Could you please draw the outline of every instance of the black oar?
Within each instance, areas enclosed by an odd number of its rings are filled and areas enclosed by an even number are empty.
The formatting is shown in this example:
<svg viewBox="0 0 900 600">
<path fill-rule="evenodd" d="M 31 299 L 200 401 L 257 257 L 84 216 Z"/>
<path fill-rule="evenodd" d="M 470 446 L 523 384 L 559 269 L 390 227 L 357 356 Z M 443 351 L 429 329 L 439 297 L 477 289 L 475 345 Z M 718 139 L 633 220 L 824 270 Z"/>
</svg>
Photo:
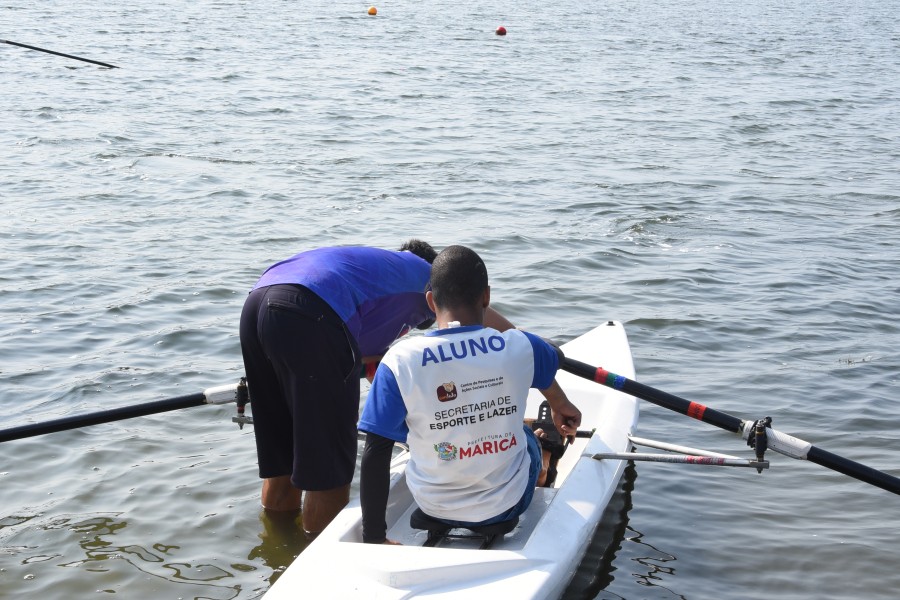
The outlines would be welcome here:
<svg viewBox="0 0 900 600">
<path fill-rule="evenodd" d="M 4 442 L 88 426 L 143 416 L 206 404 L 223 404 L 237 401 L 240 414 L 247 401 L 246 386 L 243 381 L 238 384 L 225 385 L 207 389 L 203 392 L 131 406 L 127 406 L 88 414 L 66 417 L 41 423 L 31 424 L 0 430 L 0 442 Z"/>
<path fill-rule="evenodd" d="M 118 68 L 117 66 L 103 62 L 63 53 L 30 45 L 9 40 L 0 40 L 1 41 L 11 45 L 33 50 L 82 61 L 110 68 Z"/>
<path fill-rule="evenodd" d="M 739 434 L 746 439 L 757 434 L 760 421 L 745 421 L 728 414 L 662 391 L 608 371 L 566 357 L 561 364 L 562 369 L 576 375 L 648 401 L 657 405 Z M 809 443 L 766 426 L 764 430 L 766 447 L 793 458 L 803 459 L 844 474 L 896 494 L 900 494 L 900 479 L 891 475 L 818 448 Z"/>
</svg>

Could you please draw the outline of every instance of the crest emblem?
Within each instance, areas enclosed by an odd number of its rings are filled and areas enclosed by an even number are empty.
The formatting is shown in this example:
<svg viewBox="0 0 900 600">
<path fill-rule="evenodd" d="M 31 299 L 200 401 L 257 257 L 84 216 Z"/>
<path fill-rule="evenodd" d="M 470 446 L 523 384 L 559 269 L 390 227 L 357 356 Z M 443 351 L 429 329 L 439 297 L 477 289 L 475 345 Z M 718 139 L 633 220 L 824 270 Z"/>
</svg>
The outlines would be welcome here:
<svg viewBox="0 0 900 600">
<path fill-rule="evenodd" d="M 444 461 L 450 461 L 455 459 L 457 455 L 457 448 L 452 444 L 448 442 L 442 442 L 433 446 L 438 455 L 439 458 Z"/>
<path fill-rule="evenodd" d="M 441 402 L 445 402 L 455 400 L 458 396 L 457 388 L 454 382 L 447 382 L 439 386 L 436 391 L 437 393 L 437 399 Z"/>
</svg>

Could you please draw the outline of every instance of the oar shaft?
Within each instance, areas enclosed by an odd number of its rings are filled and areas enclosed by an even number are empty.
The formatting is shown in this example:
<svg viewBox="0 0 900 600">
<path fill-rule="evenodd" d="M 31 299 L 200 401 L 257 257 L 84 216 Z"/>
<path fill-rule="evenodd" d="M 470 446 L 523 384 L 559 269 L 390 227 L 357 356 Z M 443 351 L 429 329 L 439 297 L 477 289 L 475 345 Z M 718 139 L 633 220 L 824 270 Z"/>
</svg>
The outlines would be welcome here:
<svg viewBox="0 0 900 600">
<path fill-rule="evenodd" d="M 627 393 L 663 407 L 735 433 L 740 433 L 743 421 L 739 418 L 651 387 L 600 368 L 566 357 L 561 365 L 562 369 L 579 376 Z"/>
<path fill-rule="evenodd" d="M 819 465 L 841 473 L 893 493 L 900 494 L 900 479 L 883 472 L 846 458 L 839 456 L 812 445 L 807 455 L 807 460 Z"/>
<path fill-rule="evenodd" d="M 565 357 L 560 368 L 573 374 L 648 401 L 663 407 L 738 434 L 744 434 L 743 420 L 728 414 L 662 391 L 599 368 Z M 770 448 L 794 458 L 807 460 L 893 493 L 900 495 L 900 479 L 891 475 L 823 450 L 803 441 L 770 428 L 765 428 L 770 438 Z"/>
<path fill-rule="evenodd" d="M 0 442 L 4 442 L 93 425 L 148 415 L 201 405 L 207 402 L 205 393 L 198 393 L 189 395 L 136 405 L 128 406 L 82 415 L 76 415 L 53 420 L 41 423 L 31 424 L 0 430 Z"/>
<path fill-rule="evenodd" d="M 9 40 L 1 40 L 4 42 L 11 45 L 42 52 L 68 58 L 90 63 L 110 68 L 119 68 L 116 66 L 108 63 L 55 51 L 30 45 Z"/>
</svg>

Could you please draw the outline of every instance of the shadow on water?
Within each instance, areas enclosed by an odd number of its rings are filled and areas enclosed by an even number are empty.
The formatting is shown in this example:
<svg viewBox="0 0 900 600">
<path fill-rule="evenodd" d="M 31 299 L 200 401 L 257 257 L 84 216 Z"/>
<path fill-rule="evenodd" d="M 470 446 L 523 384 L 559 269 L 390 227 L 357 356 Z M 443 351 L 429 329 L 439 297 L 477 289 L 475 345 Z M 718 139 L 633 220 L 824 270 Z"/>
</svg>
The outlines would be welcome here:
<svg viewBox="0 0 900 600">
<path fill-rule="evenodd" d="M 635 582 L 642 586 L 657 588 L 660 596 L 670 597 L 673 593 L 657 583 L 661 576 L 672 572 L 671 568 L 659 564 L 677 560 L 673 555 L 663 553 L 643 541 L 643 534 L 629 526 L 629 512 L 632 507 L 632 495 L 637 477 L 637 471 L 633 462 L 629 462 L 617 489 L 613 494 L 583 558 L 576 571 L 570 584 L 562 596 L 562 600 L 585 600 L 601 598 L 621 597 L 607 589 L 614 583 L 617 568 L 614 563 L 622 551 L 624 543 L 637 544 L 652 551 L 652 556 L 632 556 L 628 559 L 641 566 L 641 572 L 635 572 L 631 574 Z M 636 554 L 634 548 L 626 554 Z"/>
</svg>

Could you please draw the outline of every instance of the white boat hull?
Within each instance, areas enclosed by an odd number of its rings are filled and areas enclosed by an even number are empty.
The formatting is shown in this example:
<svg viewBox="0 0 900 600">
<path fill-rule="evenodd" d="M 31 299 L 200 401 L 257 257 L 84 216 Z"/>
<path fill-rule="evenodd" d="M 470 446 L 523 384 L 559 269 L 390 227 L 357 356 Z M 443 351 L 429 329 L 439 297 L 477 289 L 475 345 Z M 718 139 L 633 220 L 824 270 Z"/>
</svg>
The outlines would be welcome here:
<svg viewBox="0 0 900 600">
<path fill-rule="evenodd" d="M 415 506 L 403 475 L 409 454 L 404 451 L 395 457 L 391 466 L 391 490 L 387 513 L 388 537 L 404 544 L 400 546 L 362 544 L 361 536 L 361 511 L 358 499 L 352 501 L 317 539 L 308 546 L 265 595 L 266 600 L 283 600 L 301 598 L 332 598 L 394 599 L 418 597 L 467 599 L 508 597 L 517 598 L 558 598 L 569 583 L 622 476 L 626 464 L 619 460 L 596 461 L 589 456 L 598 452 L 627 452 L 631 447 L 628 436 L 635 432 L 639 411 L 636 399 L 560 370 L 557 379 L 569 397 L 583 413 L 582 430 L 597 428 L 589 439 L 578 439 L 559 462 L 556 488 L 537 488 L 533 501 L 512 532 L 497 540 L 486 550 L 477 549 L 478 541 L 452 540 L 435 547 L 422 547 L 427 532 L 411 529 L 408 519 Z M 625 330 L 619 322 L 609 322 L 562 346 L 566 356 L 633 378 L 634 368 Z M 535 418 L 543 397 L 532 389 L 525 417 Z"/>
</svg>

